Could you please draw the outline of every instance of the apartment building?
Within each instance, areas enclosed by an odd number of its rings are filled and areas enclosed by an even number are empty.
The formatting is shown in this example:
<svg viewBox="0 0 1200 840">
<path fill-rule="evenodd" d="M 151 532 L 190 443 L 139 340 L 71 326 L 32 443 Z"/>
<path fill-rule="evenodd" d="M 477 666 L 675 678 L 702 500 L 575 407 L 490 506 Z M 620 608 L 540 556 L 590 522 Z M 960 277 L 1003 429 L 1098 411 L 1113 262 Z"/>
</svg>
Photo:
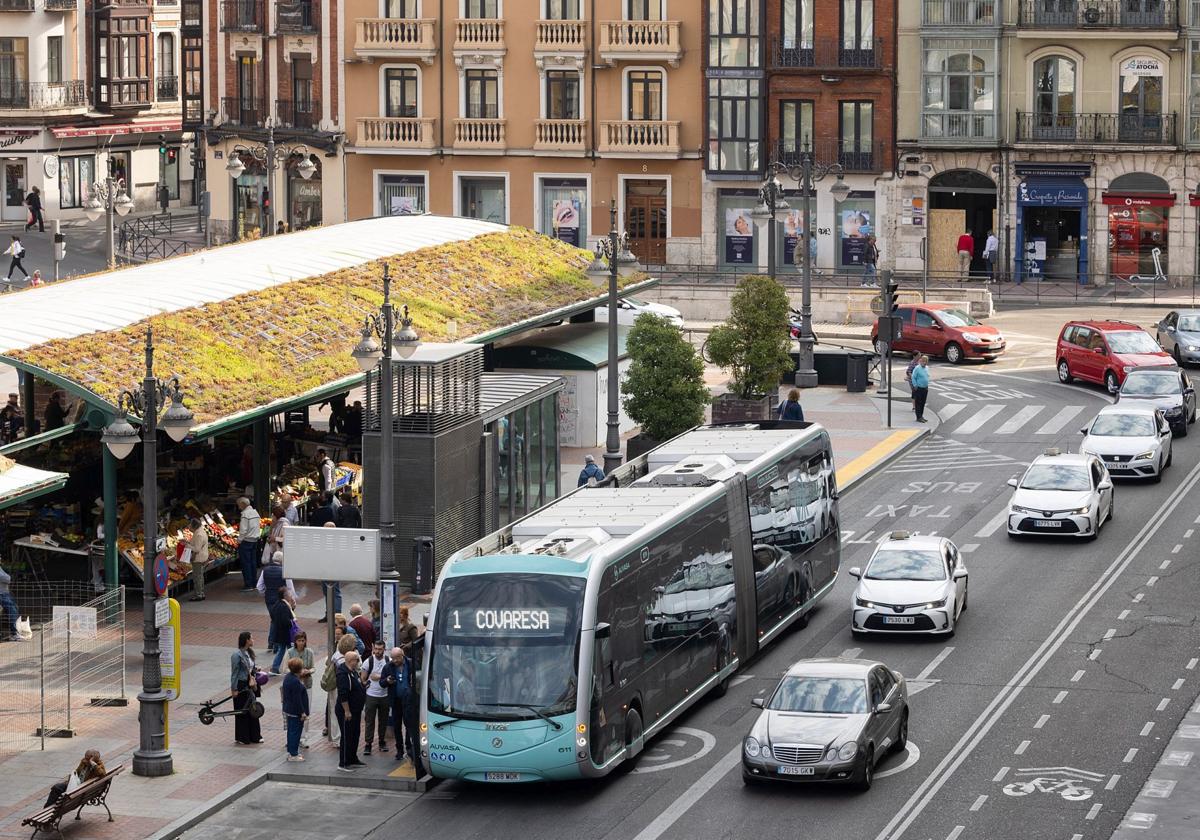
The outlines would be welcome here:
<svg viewBox="0 0 1200 840">
<path fill-rule="evenodd" d="M 93 196 L 93 184 L 110 174 L 123 183 L 139 210 L 155 207 L 158 185 L 166 184 L 173 204 L 192 201 L 190 169 L 185 160 L 190 150 L 182 136 L 180 87 L 178 82 L 180 14 L 179 3 L 160 0 L 123 0 L 107 5 L 90 0 L 0 0 L 0 146 L 3 150 L 3 197 L 0 220 L 13 221 L 25 219 L 24 197 L 36 186 L 40 191 L 47 218 L 79 219 Z"/>
<path fill-rule="evenodd" d="M 281 222 L 288 231 L 346 220 L 342 159 L 344 86 L 342 81 L 341 0 L 204 0 L 201 28 L 205 62 L 196 75 L 201 78 L 204 146 L 204 183 L 209 196 L 209 232 L 216 242 L 252 238 L 273 233 Z"/>
<path fill-rule="evenodd" d="M 896 199 L 904 206 L 922 205 L 921 224 L 899 228 L 902 266 L 918 267 L 921 247 L 927 248 L 932 272 L 955 271 L 954 242 L 965 228 L 975 233 L 974 272 L 985 270 L 980 258 L 987 230 L 994 229 L 1001 244 L 1000 269 L 1020 279 L 1070 279 L 1097 284 L 1127 282 L 1136 276 L 1191 273 L 1196 270 L 1196 169 L 1188 154 L 1200 141 L 1196 90 L 1200 79 L 1200 4 L 1183 0 L 923 0 L 901 6 L 901 100 L 914 106 L 900 110 L 898 140 L 902 177 Z"/>
<path fill-rule="evenodd" d="M 349 218 L 421 212 L 467 216 L 529 227 L 583 247 L 610 231 L 609 210 L 615 200 L 621 226 L 630 234 L 632 251 L 646 264 L 695 262 L 700 244 L 703 52 L 701 4 L 692 0 L 345 0 L 347 146 L 346 171 Z"/>
<path fill-rule="evenodd" d="M 708 46 L 706 60 L 708 147 L 706 165 L 704 242 L 708 263 L 724 267 L 764 266 L 768 263 L 766 229 L 751 217 L 765 173 L 770 166 L 794 167 L 808 155 L 820 170 L 838 165 L 850 192 L 842 202 L 835 202 L 829 190 L 837 175 L 832 172 L 817 184 L 811 199 L 818 266 L 840 272 L 859 272 L 867 236 L 876 231 L 894 170 L 894 107 L 896 91 L 896 0 L 708 0 Z M 804 256 L 796 251 L 809 229 L 801 209 L 802 199 L 796 179 L 780 174 L 790 211 L 776 223 L 775 264 L 780 273 L 799 270 Z"/>
</svg>

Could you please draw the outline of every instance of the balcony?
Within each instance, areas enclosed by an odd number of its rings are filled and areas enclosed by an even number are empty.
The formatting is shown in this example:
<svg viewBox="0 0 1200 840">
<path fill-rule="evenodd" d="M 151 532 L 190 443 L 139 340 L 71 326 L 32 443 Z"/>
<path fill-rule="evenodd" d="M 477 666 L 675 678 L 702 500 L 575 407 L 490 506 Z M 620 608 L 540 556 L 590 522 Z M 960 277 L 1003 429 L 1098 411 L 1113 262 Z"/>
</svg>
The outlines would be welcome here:
<svg viewBox="0 0 1200 840">
<path fill-rule="evenodd" d="M 265 123 L 267 105 L 265 101 L 257 98 L 230 97 L 222 97 L 222 110 L 230 124 L 245 127 L 262 127 Z"/>
<path fill-rule="evenodd" d="M 435 40 L 435 20 L 429 19 L 359 18 L 356 22 L 356 41 L 354 49 L 357 55 L 364 58 L 401 58 L 418 59 L 431 66 L 438 50 Z"/>
<path fill-rule="evenodd" d="M 1173 146 L 1177 144 L 1176 115 L 1081 113 L 1058 114 L 1017 112 L 1016 142 L 1087 146 L 1098 145 L 1162 145 Z"/>
<path fill-rule="evenodd" d="M 454 120 L 454 132 L 453 145 L 456 150 L 494 150 L 503 151 L 506 147 L 505 120 L 496 118 L 463 118 Z"/>
<path fill-rule="evenodd" d="M 146 77 L 137 78 L 129 77 L 111 79 L 101 83 L 99 94 L 100 98 L 99 108 L 109 112 L 127 109 L 144 109 L 152 104 L 152 95 L 153 79 Z"/>
<path fill-rule="evenodd" d="M 0 12 L 30 12 L 34 11 L 34 0 L 0 0 Z"/>
<path fill-rule="evenodd" d="M 1018 27 L 1026 29 L 1042 29 L 1071 31 L 1096 29 L 1139 30 L 1176 30 L 1179 24 L 1177 0 L 1020 0 L 1018 8 Z"/>
<path fill-rule="evenodd" d="M 436 148 L 436 122 L 434 118 L 406 117 L 375 117 L 359 119 L 356 145 L 360 147 L 417 150 L 432 150 Z"/>
<path fill-rule="evenodd" d="M 927 142 L 945 145 L 957 145 L 964 142 L 973 143 L 980 140 L 992 142 L 996 141 L 996 116 L 994 112 L 961 112 L 927 111 L 922 116 L 922 139 Z"/>
<path fill-rule="evenodd" d="M 1191 0 L 1189 23 L 1191 27 L 1196 28 L 1200 27 L 1200 0 Z"/>
<path fill-rule="evenodd" d="M 606 155 L 627 156 L 637 156 L 650 155 L 661 157 L 675 157 L 680 154 L 679 135 L 680 121 L 630 120 L 604 121 L 600 122 L 599 152 Z"/>
<path fill-rule="evenodd" d="M 924 0 L 923 6 L 922 25 L 938 27 L 985 26 L 993 26 L 997 24 L 996 15 L 997 0 Z"/>
<path fill-rule="evenodd" d="M 34 83 L 4 78 L 0 78 L 0 109 L 11 110 L 51 110 L 86 107 L 89 103 L 86 82 L 78 80 L 66 81 L 60 84 Z"/>
<path fill-rule="evenodd" d="M 265 5 L 263 0 L 221 0 L 221 9 L 220 26 L 222 31 L 233 32 L 246 32 L 261 33 L 265 32 Z"/>
<path fill-rule="evenodd" d="M 885 162 L 885 146 L 881 141 L 852 144 L 845 144 L 837 140 L 817 141 L 809 147 L 796 140 L 779 140 L 775 145 L 776 159 L 788 166 L 798 165 L 806 151 L 811 151 L 812 159 L 819 164 L 840 164 L 846 173 L 879 173 L 883 171 Z"/>
<path fill-rule="evenodd" d="M 666 61 L 677 67 L 683 55 L 680 34 L 680 21 L 605 21 L 600 23 L 599 44 L 598 50 L 601 58 L 610 65 L 623 61 Z"/>
<path fill-rule="evenodd" d="M 471 18 L 473 19 L 458 19 L 455 24 L 455 38 L 454 49 L 456 53 L 467 53 L 502 54 L 506 53 L 505 34 L 505 21 L 500 19 Z"/>
<path fill-rule="evenodd" d="M 43 6 L 46 11 L 74 11 L 78 8 L 76 0 L 44 0 Z"/>
<path fill-rule="evenodd" d="M 317 32 L 317 10 L 312 0 L 279 0 L 276 5 L 276 31 L 281 33 L 298 34 L 311 34 Z"/>
<path fill-rule="evenodd" d="M 320 104 L 310 99 L 296 101 L 279 99 L 276 103 L 276 123 L 278 127 L 302 131 L 315 131 L 319 129 L 321 114 Z"/>
<path fill-rule="evenodd" d="M 798 69 L 824 72 L 867 71 L 878 71 L 882 69 L 883 51 L 883 39 L 875 39 L 873 47 L 864 49 L 843 47 L 839 41 L 821 41 L 811 45 L 791 46 L 783 42 L 776 42 L 773 46 L 773 68 L 778 69 Z"/>
<path fill-rule="evenodd" d="M 533 148 L 538 151 L 557 152 L 576 152 L 581 153 L 585 150 L 587 135 L 587 121 L 582 119 L 537 119 L 535 123 L 535 138 Z"/>
<path fill-rule="evenodd" d="M 177 101 L 179 97 L 178 88 L 178 76 L 158 76 L 156 80 L 156 100 L 160 102 L 169 101 Z"/>
<path fill-rule="evenodd" d="M 536 25 L 534 52 L 536 56 L 560 54 L 581 55 L 586 52 L 587 36 L 587 22 L 577 20 L 539 20 Z"/>
</svg>

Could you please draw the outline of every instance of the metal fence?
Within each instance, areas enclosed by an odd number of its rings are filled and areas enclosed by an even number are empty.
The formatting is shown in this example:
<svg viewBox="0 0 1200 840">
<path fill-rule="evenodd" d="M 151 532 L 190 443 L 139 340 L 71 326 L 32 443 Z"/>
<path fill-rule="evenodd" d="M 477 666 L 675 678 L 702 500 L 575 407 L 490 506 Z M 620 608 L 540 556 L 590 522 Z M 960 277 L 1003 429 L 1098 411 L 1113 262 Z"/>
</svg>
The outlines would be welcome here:
<svg viewBox="0 0 1200 840">
<path fill-rule="evenodd" d="M 125 676 L 125 587 L 116 588 L 82 601 L 65 588 L 58 592 L 67 603 L 50 603 L 44 599 L 44 593 L 14 585 L 12 593 L 23 615 L 29 615 L 34 626 L 32 639 L 0 645 L 0 751 L 22 751 L 45 748 L 45 738 L 68 737 L 90 729 L 98 731 L 103 722 L 101 708 L 108 706 L 123 706 L 128 703 Z"/>
</svg>

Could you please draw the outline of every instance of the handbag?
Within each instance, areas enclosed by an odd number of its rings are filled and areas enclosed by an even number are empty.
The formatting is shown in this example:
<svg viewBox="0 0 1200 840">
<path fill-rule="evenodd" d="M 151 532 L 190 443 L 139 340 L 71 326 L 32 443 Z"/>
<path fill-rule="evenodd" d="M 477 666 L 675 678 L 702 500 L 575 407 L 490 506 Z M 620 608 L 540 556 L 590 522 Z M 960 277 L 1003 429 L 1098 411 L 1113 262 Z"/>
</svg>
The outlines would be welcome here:
<svg viewBox="0 0 1200 840">
<path fill-rule="evenodd" d="M 295 617 L 293 616 L 290 622 L 289 635 L 289 643 L 294 645 L 296 637 L 301 631 L 301 629 Z"/>
</svg>

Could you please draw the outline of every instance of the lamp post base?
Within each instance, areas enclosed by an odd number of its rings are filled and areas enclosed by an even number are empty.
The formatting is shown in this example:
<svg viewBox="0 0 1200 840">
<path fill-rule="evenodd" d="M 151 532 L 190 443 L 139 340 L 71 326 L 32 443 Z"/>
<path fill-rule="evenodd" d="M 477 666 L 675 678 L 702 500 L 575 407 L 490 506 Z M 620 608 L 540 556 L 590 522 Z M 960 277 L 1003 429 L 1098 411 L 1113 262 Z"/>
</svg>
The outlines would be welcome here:
<svg viewBox="0 0 1200 840">
<path fill-rule="evenodd" d="M 142 692 L 138 694 L 139 710 L 140 746 L 132 755 L 132 774 L 143 777 L 161 777 L 173 774 L 173 760 L 170 751 L 165 748 L 166 740 L 166 704 L 168 696 L 163 690 L 151 693 Z M 154 745 L 162 745 L 162 749 L 154 749 Z"/>
<path fill-rule="evenodd" d="M 794 375 L 794 383 L 796 387 L 805 389 L 818 387 L 818 376 L 816 370 L 797 370 Z"/>
<path fill-rule="evenodd" d="M 603 469 L 606 476 L 622 465 L 623 457 L 619 450 L 614 453 L 606 451 L 603 456 Z"/>
</svg>

